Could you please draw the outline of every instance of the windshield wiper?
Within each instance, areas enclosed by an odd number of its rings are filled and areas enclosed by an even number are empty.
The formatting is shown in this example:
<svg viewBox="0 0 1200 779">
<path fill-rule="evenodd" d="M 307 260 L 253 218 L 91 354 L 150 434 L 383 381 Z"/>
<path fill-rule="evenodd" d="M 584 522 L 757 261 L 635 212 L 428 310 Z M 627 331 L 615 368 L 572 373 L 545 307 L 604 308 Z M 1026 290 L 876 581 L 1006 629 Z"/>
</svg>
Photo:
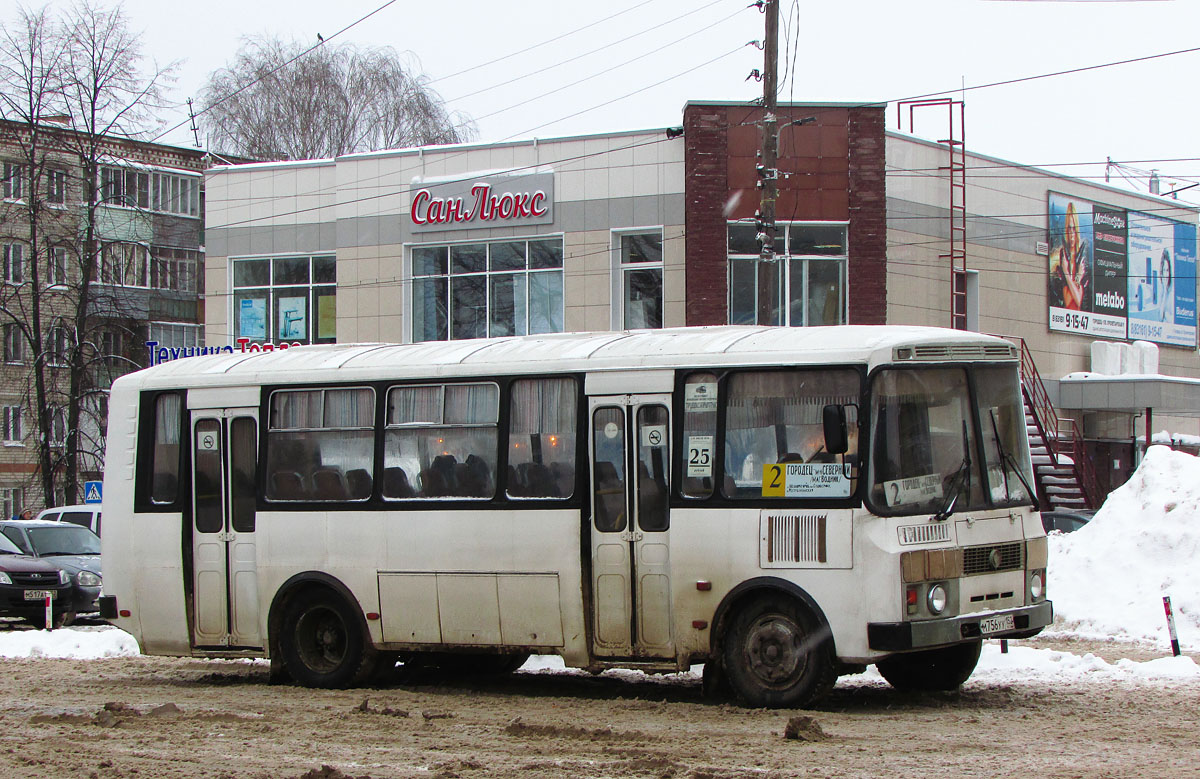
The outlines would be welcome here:
<svg viewBox="0 0 1200 779">
<path fill-rule="evenodd" d="M 1031 487 L 1012 456 L 1004 447 L 998 429 L 998 425 L 994 408 L 988 410 L 991 421 L 996 444 L 997 453 L 1001 464 L 1004 477 L 1006 498 L 1012 499 L 1008 487 L 1008 472 L 1010 468 L 1020 481 L 1032 503 L 1033 510 L 1040 511 L 1040 505 L 1035 490 Z"/>
<path fill-rule="evenodd" d="M 951 478 L 950 483 L 951 490 L 942 509 L 933 515 L 932 520 L 940 522 L 945 521 L 952 515 L 959 496 L 964 487 L 969 495 L 971 482 L 971 462 L 967 424 L 965 419 L 962 423 L 963 446 L 964 458 L 959 467 Z"/>
</svg>

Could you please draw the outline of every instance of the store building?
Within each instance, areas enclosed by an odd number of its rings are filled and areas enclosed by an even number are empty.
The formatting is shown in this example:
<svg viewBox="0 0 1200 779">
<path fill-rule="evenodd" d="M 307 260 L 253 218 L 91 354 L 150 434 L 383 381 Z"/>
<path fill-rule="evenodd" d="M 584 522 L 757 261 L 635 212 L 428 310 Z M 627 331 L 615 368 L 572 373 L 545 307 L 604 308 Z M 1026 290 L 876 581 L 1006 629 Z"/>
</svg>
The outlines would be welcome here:
<svg viewBox="0 0 1200 779">
<path fill-rule="evenodd" d="M 1184 434 L 1200 434 L 1200 364 L 1196 353 L 1195 272 L 1197 210 L 1174 201 L 1074 179 L 886 130 L 884 105 L 789 104 L 780 108 L 777 261 L 760 260 L 754 216 L 759 203 L 760 108 L 694 101 L 683 108 L 682 127 L 578 137 L 396 150 L 321 160 L 218 167 L 207 175 L 206 342 L 211 345 L 438 340 L 546 332 L 754 322 L 796 326 L 885 323 L 966 327 L 1022 339 L 1042 377 L 1048 400 L 1082 427 L 1092 445 L 1121 444 L 1119 471 L 1129 472 L 1141 398 L 1112 398 L 1099 379 L 1070 377 L 1091 369 L 1092 342 L 1158 341 L 1158 372 L 1178 378 L 1155 423 Z"/>
</svg>

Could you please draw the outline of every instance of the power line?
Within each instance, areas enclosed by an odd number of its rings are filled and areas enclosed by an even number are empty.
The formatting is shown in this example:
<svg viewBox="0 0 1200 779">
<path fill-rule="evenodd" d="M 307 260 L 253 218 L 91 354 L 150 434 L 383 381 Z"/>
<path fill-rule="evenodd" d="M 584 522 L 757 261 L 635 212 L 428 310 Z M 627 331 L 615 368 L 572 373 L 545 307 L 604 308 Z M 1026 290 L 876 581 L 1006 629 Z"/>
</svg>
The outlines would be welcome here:
<svg viewBox="0 0 1200 779">
<path fill-rule="evenodd" d="M 317 48 L 324 45 L 366 20 L 377 14 L 396 2 L 398 0 L 387 0 L 387 2 L 326 38 L 318 36 L 318 42 L 293 57 L 254 79 L 199 111 L 189 116 L 189 119 L 179 123 L 165 130 L 150 140 L 151 144 L 198 117 L 226 102 L 247 89 L 257 84 L 281 70 Z"/>
</svg>

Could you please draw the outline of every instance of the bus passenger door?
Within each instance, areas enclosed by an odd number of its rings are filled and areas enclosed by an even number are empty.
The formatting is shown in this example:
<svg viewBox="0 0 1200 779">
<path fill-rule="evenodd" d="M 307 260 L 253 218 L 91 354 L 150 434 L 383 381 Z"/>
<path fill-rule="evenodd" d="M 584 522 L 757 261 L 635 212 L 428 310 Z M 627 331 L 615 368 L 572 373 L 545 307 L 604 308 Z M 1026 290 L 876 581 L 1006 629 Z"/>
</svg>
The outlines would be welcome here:
<svg viewBox="0 0 1200 779">
<path fill-rule="evenodd" d="M 257 409 L 194 409 L 192 413 L 193 445 L 193 591 L 194 641 L 197 646 L 262 647 L 264 643 L 260 634 L 255 542 L 257 455 Z"/>
<path fill-rule="evenodd" d="M 590 398 L 590 428 L 592 523 L 591 533 L 594 654 L 600 657 L 674 657 L 671 617 L 669 537 L 670 457 L 670 395 L 628 395 Z"/>
</svg>

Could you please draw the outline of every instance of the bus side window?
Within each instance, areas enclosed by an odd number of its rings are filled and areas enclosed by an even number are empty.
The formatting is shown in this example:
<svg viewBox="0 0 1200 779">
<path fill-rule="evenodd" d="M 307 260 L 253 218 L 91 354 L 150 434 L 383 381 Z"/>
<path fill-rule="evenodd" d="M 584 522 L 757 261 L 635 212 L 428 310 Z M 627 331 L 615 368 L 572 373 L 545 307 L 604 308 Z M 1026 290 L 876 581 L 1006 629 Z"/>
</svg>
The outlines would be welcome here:
<svg viewBox="0 0 1200 779">
<path fill-rule="evenodd" d="M 492 383 L 392 387 L 388 392 L 384 455 L 383 498 L 393 500 L 416 498 L 466 498 L 489 499 L 495 496 L 498 450 L 499 387 Z"/>
<path fill-rule="evenodd" d="M 313 501 L 330 502 L 363 501 L 370 497 L 373 485 L 374 422 L 375 390 L 368 388 L 333 388 L 320 390 L 278 391 L 272 394 L 267 446 L 266 481 L 266 498 L 271 501 Z"/>
<path fill-rule="evenodd" d="M 515 381 L 512 386 L 508 446 L 508 463 L 506 493 L 510 498 L 569 498 L 574 494 L 576 466 L 576 381 L 571 378 L 544 378 Z"/>
<path fill-rule="evenodd" d="M 682 494 L 689 498 L 707 498 L 713 493 L 718 391 L 717 377 L 714 373 L 690 373 L 684 384 L 683 419 L 683 473 Z"/>
<path fill-rule="evenodd" d="M 155 401 L 154 428 L 150 497 L 152 502 L 158 504 L 169 504 L 174 502 L 178 495 L 178 489 L 180 462 L 180 436 L 182 405 L 182 396 L 176 393 L 158 395 Z"/>
</svg>

